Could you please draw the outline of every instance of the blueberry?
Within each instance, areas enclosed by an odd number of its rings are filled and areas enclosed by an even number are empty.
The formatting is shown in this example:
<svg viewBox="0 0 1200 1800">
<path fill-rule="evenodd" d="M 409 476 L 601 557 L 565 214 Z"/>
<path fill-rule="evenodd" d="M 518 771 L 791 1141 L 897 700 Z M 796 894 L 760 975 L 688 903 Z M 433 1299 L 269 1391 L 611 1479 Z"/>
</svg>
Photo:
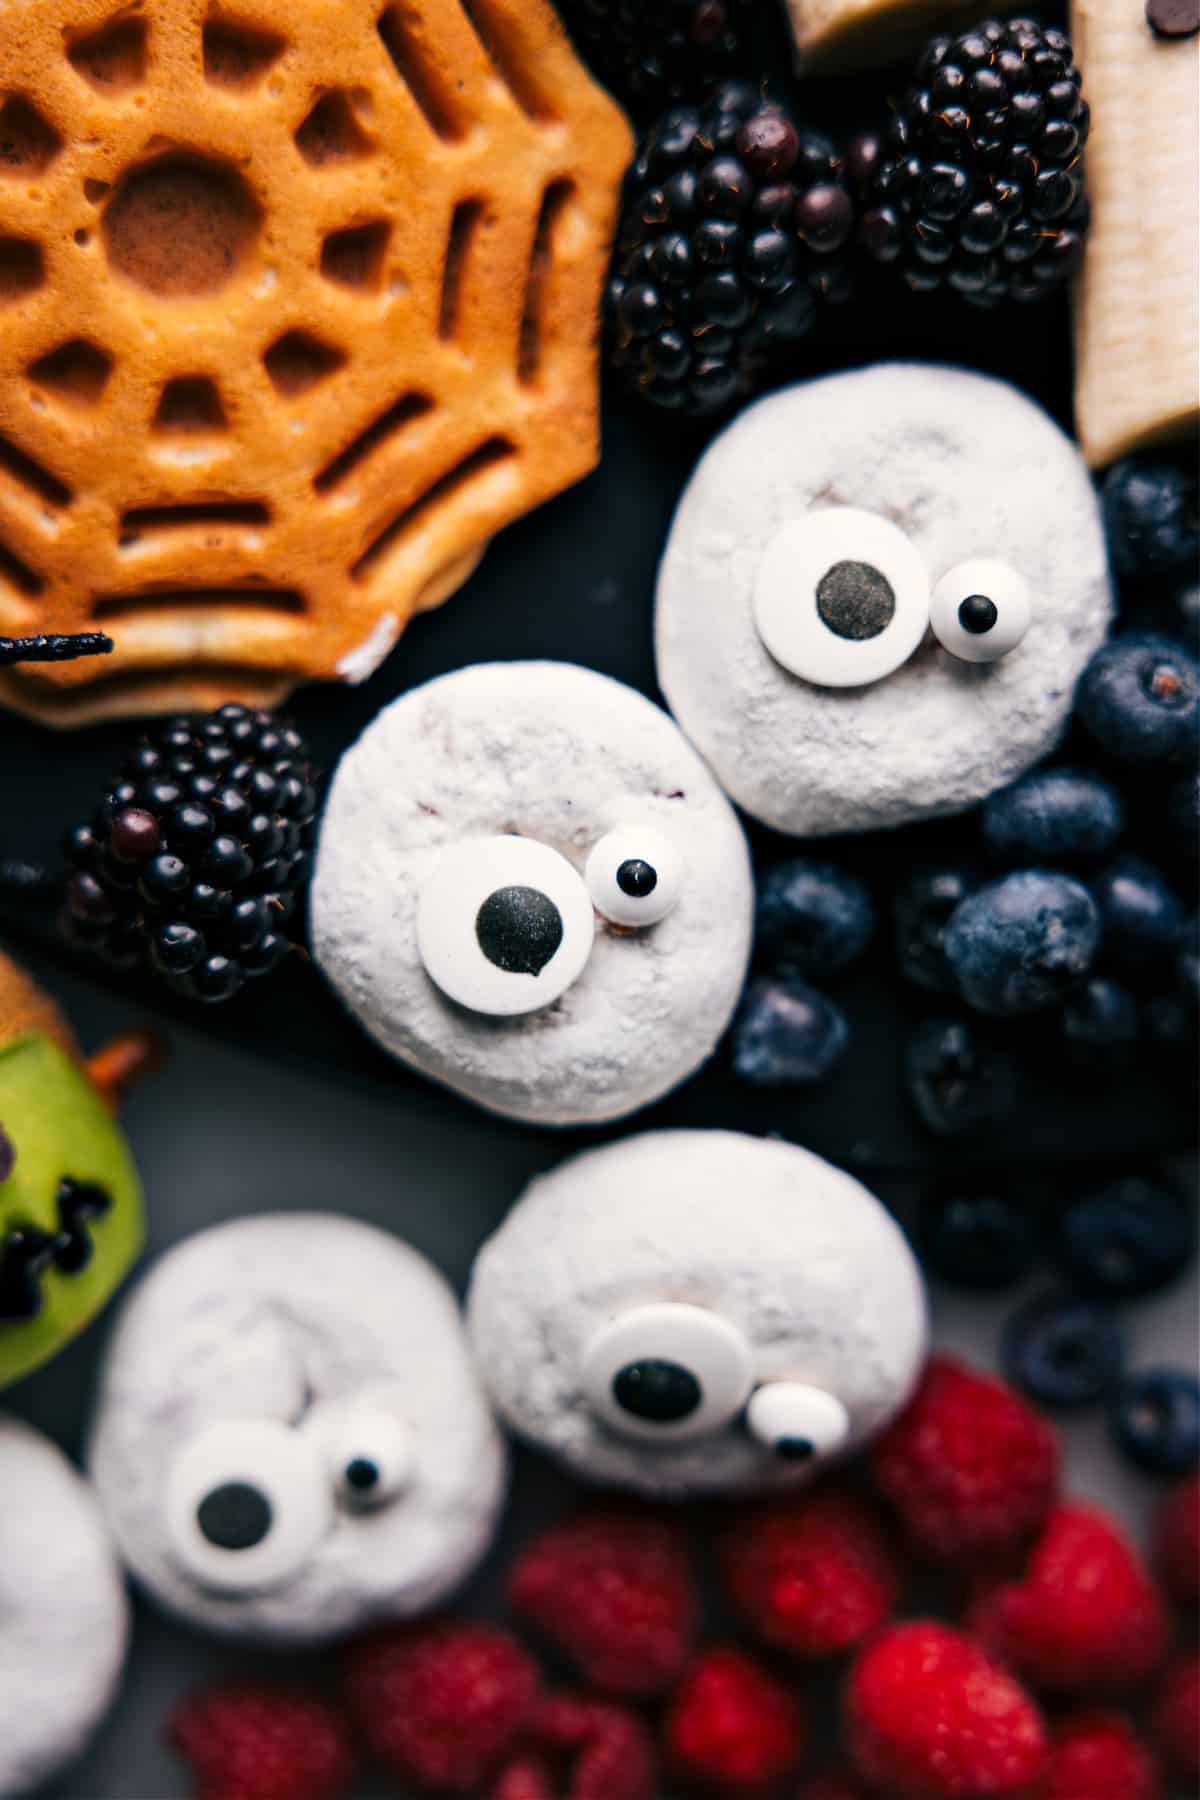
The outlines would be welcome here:
<svg viewBox="0 0 1200 1800">
<path fill-rule="evenodd" d="M 1054 1410 L 1073 1410 L 1095 1404 L 1109 1395 L 1120 1378 L 1124 1359 L 1122 1333 L 1109 1313 L 1090 1301 L 1052 1294 L 1041 1296 L 1020 1307 L 1005 1324 L 1001 1342 L 1001 1365 L 1008 1379 L 1038 1404 Z"/>
<path fill-rule="evenodd" d="M 1169 848 L 1183 860 L 1194 862 L 1200 857 L 1200 771 L 1183 777 L 1173 784 L 1167 794 L 1166 815 Z"/>
<path fill-rule="evenodd" d="M 1195 1249 L 1195 1226 L 1191 1210 L 1174 1191 L 1148 1176 L 1125 1176 L 1071 1198 L 1058 1218 L 1051 1253 L 1064 1276 L 1083 1294 L 1112 1300 L 1142 1297 L 1165 1287 L 1184 1272 Z"/>
<path fill-rule="evenodd" d="M 1129 1461 L 1148 1474 L 1174 1479 L 1190 1474 L 1200 1462 L 1200 1384 L 1190 1372 L 1168 1368 L 1157 1368 L 1130 1375 L 1121 1385 L 1110 1404 L 1109 1423 L 1116 1444 Z"/>
<path fill-rule="evenodd" d="M 826 1076 L 841 1059 L 849 1043 L 849 1029 L 842 1011 L 822 994 L 801 980 L 782 981 L 762 979 L 750 983 L 735 1027 L 733 1064 L 736 1075 L 757 1086 L 781 1086 L 814 1082 Z"/>
<path fill-rule="evenodd" d="M 1125 970 L 1137 972 L 1167 960 L 1179 944 L 1183 921 L 1182 906 L 1158 870 L 1143 858 L 1125 857 L 1106 868 L 1092 881 L 1092 891 L 1101 915 L 1103 956 Z"/>
<path fill-rule="evenodd" d="M 931 1196 L 922 1206 L 918 1226 L 918 1241 L 923 1260 L 932 1273 L 951 1286 L 980 1291 L 1001 1291 L 1019 1283 L 1032 1269 L 1039 1252 L 1039 1236 L 1031 1211 L 1007 1193 L 985 1190 Z"/>
<path fill-rule="evenodd" d="M 901 974 L 910 982 L 933 991 L 952 992 L 956 985 L 945 958 L 944 931 L 956 907 L 978 884 L 963 868 L 946 866 L 915 871 L 898 888 L 893 905 L 896 951 Z"/>
<path fill-rule="evenodd" d="M 1119 638 L 1102 646 L 1092 657 L 1080 680 L 1075 699 L 1076 712 L 1091 737 L 1118 761 L 1141 767 L 1185 759 L 1194 752 L 1200 721 L 1200 668 L 1180 645 L 1165 637 L 1139 634 Z"/>
<path fill-rule="evenodd" d="M 846 968 L 860 956 L 874 932 L 874 912 L 868 891 L 859 878 L 830 865 L 795 858 L 770 870 L 759 891 L 756 932 L 759 950 L 779 969 L 811 976 L 830 976 Z"/>
<path fill-rule="evenodd" d="M 1196 478 L 1176 465 L 1149 456 L 1131 456 L 1112 466 L 1102 485 L 1102 505 L 1111 561 L 1116 572 L 1123 576 L 1158 575 L 1194 566 L 1199 555 Z"/>
<path fill-rule="evenodd" d="M 1190 578 L 1174 583 L 1169 590 L 1163 606 L 1163 628 L 1168 636 L 1177 637 L 1193 656 L 1200 656 L 1200 577 L 1193 573 Z"/>
<path fill-rule="evenodd" d="M 945 931 L 946 956 L 962 996 L 976 1009 L 999 1016 L 1016 1016 L 1053 1004 L 1087 975 L 1100 940 L 1100 917 L 1095 903 L 1085 887 L 1069 875 L 1028 869 L 1008 875 L 967 896 L 955 910 Z"/>
<path fill-rule="evenodd" d="M 1111 853 L 1125 828 L 1124 804 L 1118 792 L 1099 776 L 1084 770 L 1057 768 L 1035 771 L 989 797 L 983 808 L 981 821 L 984 846 L 997 861 L 1028 866 L 1033 863 L 1073 864 L 1101 858 Z"/>
<path fill-rule="evenodd" d="M 1195 935 L 1195 921 L 1183 929 L 1187 947 L 1181 949 L 1173 959 L 1170 986 L 1155 995 L 1147 1004 L 1144 1015 L 1145 1029 L 1152 1044 L 1171 1058 L 1195 1059 L 1200 1048 L 1200 957 L 1191 943 Z"/>
<path fill-rule="evenodd" d="M 925 1020 L 913 1034 L 906 1049 L 906 1076 L 912 1102 L 926 1127 L 937 1136 L 961 1136 L 1000 1120 L 1011 1110 L 1017 1094 L 1017 1067 L 1008 1054 L 985 1040 L 973 1023 L 941 1017 Z"/>
<path fill-rule="evenodd" d="M 1139 1025 L 1137 1004 L 1127 990 L 1111 979 L 1093 976 L 1065 999 L 1059 1023 L 1062 1048 L 1073 1067 L 1100 1071 L 1119 1069 L 1130 1065 L 1138 1037 Z"/>
</svg>

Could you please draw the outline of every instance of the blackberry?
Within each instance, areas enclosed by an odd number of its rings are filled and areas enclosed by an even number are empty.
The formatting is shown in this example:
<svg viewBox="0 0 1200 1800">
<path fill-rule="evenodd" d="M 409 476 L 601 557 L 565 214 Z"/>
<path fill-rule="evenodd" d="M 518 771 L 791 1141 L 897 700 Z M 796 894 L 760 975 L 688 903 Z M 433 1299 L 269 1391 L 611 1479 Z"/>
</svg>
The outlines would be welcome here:
<svg viewBox="0 0 1200 1800">
<path fill-rule="evenodd" d="M 269 713 L 230 703 L 214 713 L 172 717 L 148 732 L 125 764 L 90 821 L 69 833 L 65 851 L 72 867 L 62 927 L 69 938 L 98 952 L 119 969 L 150 965 L 177 991 L 208 1002 L 230 999 L 250 978 L 269 973 L 289 950 L 288 921 L 308 878 L 318 800 L 316 779 L 304 741 L 294 727 Z"/>
<path fill-rule="evenodd" d="M 598 76 L 620 97 L 637 117 L 647 118 L 672 101 L 700 98 L 713 82 L 734 72 L 746 48 L 753 11 L 752 0 L 565 0 L 561 11 L 578 48 Z"/>
<path fill-rule="evenodd" d="M 1083 150 L 1089 130 L 1089 111 L 1066 34 L 1026 19 L 989 21 L 957 37 L 938 35 L 927 46 L 906 96 L 886 130 L 871 181 L 872 204 L 862 219 L 859 242 L 879 262 L 896 264 L 911 287 L 921 292 L 946 287 L 977 306 L 1037 299 L 1059 287 L 1078 265 L 1089 218 L 1083 178 Z"/>
<path fill-rule="evenodd" d="M 645 135 L 626 180 L 616 252 L 606 294 L 606 320 L 610 359 L 632 389 L 659 407 L 695 415 L 716 414 L 764 383 L 772 368 L 809 331 L 823 305 L 850 297 L 850 260 L 844 252 L 853 234 L 855 209 L 834 144 L 744 83 L 725 83 L 705 107 L 679 106 L 664 113 Z"/>
</svg>

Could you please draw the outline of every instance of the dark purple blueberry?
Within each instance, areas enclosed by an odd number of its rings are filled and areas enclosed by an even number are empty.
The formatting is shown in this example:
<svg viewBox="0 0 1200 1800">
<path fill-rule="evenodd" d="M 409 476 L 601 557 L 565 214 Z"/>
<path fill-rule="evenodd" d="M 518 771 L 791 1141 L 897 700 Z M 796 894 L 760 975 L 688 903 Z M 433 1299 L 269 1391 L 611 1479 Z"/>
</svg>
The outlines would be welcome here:
<svg viewBox="0 0 1200 1800">
<path fill-rule="evenodd" d="M 1200 1464 L 1200 1385 L 1191 1369 L 1157 1368 L 1130 1374 L 1113 1397 L 1109 1413 L 1110 1430 L 1118 1448 L 1131 1464 L 1148 1475 L 1176 1481 L 1194 1472 Z"/>
<path fill-rule="evenodd" d="M 179 898 L 190 887 L 191 877 L 188 865 L 182 858 L 171 853 L 163 853 L 151 860 L 142 871 L 138 887 L 145 900 L 153 905 L 165 906 Z"/>
<path fill-rule="evenodd" d="M 828 1076 L 845 1054 L 849 1041 L 849 1029 L 842 1011 L 827 997 L 801 980 L 761 980 L 750 983 L 734 1026 L 733 1047 L 733 1070 L 740 1079 L 757 1086 L 774 1087 L 811 1084 Z"/>
<path fill-rule="evenodd" d="M 1038 1405 L 1052 1411 L 1077 1411 L 1100 1404 L 1114 1389 L 1121 1376 L 1125 1351 L 1123 1336 L 1113 1316 L 1094 1303 L 1071 1296 L 1044 1294 L 1026 1303 L 1006 1322 L 1001 1341 L 1001 1365 L 1008 1380 Z"/>
<path fill-rule="evenodd" d="M 991 1188 L 978 1189 L 964 1188 L 931 1196 L 922 1203 L 916 1237 L 924 1266 L 949 1286 L 980 1292 L 1001 1292 L 1019 1284 L 1032 1270 L 1040 1253 L 1040 1235 L 1031 1209 L 1015 1194 Z"/>
<path fill-rule="evenodd" d="M 1088 975 L 1101 939 L 1101 917 L 1089 890 L 1069 875 L 1043 870 L 1023 870 L 1005 876 L 969 894 L 957 907 L 945 930 L 945 954 L 961 995 L 975 1009 L 998 1016 L 1018 1016 L 1055 1004 Z"/>
<path fill-rule="evenodd" d="M 1200 667 L 1177 642 L 1155 636 L 1131 635 L 1110 641 L 1095 652 L 1081 679 L 1076 694 L 1076 712 L 1093 739 L 1116 760 L 1143 768 L 1193 757 L 1200 723 Z"/>
<path fill-rule="evenodd" d="M 1057 1218 L 1051 1249 L 1062 1274 L 1080 1293 L 1111 1301 L 1138 1299 L 1161 1290 L 1185 1275 L 1195 1251 L 1196 1225 L 1194 1214 L 1184 1198 L 1154 1174 L 1123 1176 L 1071 1196 Z"/>
<path fill-rule="evenodd" d="M 1018 1096 L 1017 1064 L 1007 1052 L 987 1040 L 976 1023 L 961 1019 L 930 1018 L 916 1028 L 905 1051 L 906 1080 L 913 1105 L 926 1128 L 938 1137 L 965 1137 L 999 1123 L 1010 1113 Z"/>
<path fill-rule="evenodd" d="M 854 874 L 829 864 L 798 858 L 773 867 L 760 884 L 756 917 L 756 945 L 759 955 L 777 972 L 807 976 L 819 980 L 844 972 L 862 956 L 875 930 L 875 914 L 868 890 Z"/>
<path fill-rule="evenodd" d="M 151 954 L 157 966 L 165 973 L 175 975 L 185 973 L 194 968 L 205 955 L 205 940 L 203 934 L 191 925 L 178 920 L 162 925 L 154 934 L 151 941 Z"/>
<path fill-rule="evenodd" d="M 228 835 L 220 835 L 213 839 L 201 858 L 198 868 L 202 878 L 218 887 L 232 888 L 249 878 L 254 868 L 252 858 L 236 838 Z"/>
</svg>

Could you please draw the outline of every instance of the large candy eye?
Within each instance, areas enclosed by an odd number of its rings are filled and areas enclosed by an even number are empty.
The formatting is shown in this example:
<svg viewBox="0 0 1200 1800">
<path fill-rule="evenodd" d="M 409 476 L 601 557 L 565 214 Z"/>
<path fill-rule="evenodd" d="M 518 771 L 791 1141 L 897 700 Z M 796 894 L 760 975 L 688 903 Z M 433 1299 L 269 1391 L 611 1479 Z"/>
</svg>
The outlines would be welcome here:
<svg viewBox="0 0 1200 1800">
<path fill-rule="evenodd" d="M 466 841 L 444 852 L 420 896 L 417 915 L 417 948 L 429 976 L 449 998 L 478 1013 L 512 1017 L 546 1007 L 561 995 L 581 974 L 594 943 L 595 922 L 592 904 L 582 879 L 564 856 L 535 840 L 510 835 Z"/>
<path fill-rule="evenodd" d="M 613 923 L 630 928 L 649 926 L 660 922 L 677 903 L 684 884 L 682 862 L 674 846 L 663 835 L 636 825 L 615 828 L 597 843 L 587 861 L 585 878 L 595 909 Z"/>
<path fill-rule="evenodd" d="M 416 1471 L 411 1436 L 396 1411 L 381 1398 L 332 1408 L 319 1422 L 318 1434 L 329 1475 L 341 1505 L 358 1511 L 381 1506 L 398 1497 L 410 1484 Z"/>
<path fill-rule="evenodd" d="M 850 688 L 880 680 L 907 661 L 921 641 L 929 621 L 929 583 L 924 561 L 907 535 L 883 516 L 850 507 L 821 509 L 783 525 L 768 545 L 759 566 L 754 602 L 756 627 L 770 654 L 790 672 L 816 685 Z"/>
<path fill-rule="evenodd" d="M 942 646 L 959 659 L 979 663 L 998 660 L 1017 646 L 1027 632 L 1033 615 L 1028 584 L 1012 567 L 996 559 L 979 558 L 965 561 L 950 569 L 934 587 L 930 609 L 931 627 Z"/>
<path fill-rule="evenodd" d="M 839 1449 L 849 1433 L 850 1423 L 846 1410 L 840 1400 L 826 1390 L 798 1382 L 782 1380 L 765 1383 L 755 1390 L 747 1407 L 746 1424 L 752 1435 L 781 1460 L 795 1462 L 814 1462 L 831 1455 Z"/>
<path fill-rule="evenodd" d="M 584 1389 L 593 1412 L 607 1425 L 624 1436 L 657 1441 L 676 1441 L 712 1434 L 728 1424 L 743 1408 L 752 1384 L 751 1354 L 739 1331 L 721 1316 L 700 1307 L 678 1303 L 657 1303 L 629 1310 L 601 1329 L 585 1349 L 582 1373 Z"/>
<path fill-rule="evenodd" d="M 210 1425 L 185 1446 L 170 1469 L 165 1488 L 165 1514 L 172 1550 L 184 1569 L 202 1586 L 232 1593 L 249 1593 L 281 1584 L 302 1567 L 333 1522 L 332 1498 L 316 1450 L 301 1434 L 274 1420 L 227 1420 Z"/>
</svg>

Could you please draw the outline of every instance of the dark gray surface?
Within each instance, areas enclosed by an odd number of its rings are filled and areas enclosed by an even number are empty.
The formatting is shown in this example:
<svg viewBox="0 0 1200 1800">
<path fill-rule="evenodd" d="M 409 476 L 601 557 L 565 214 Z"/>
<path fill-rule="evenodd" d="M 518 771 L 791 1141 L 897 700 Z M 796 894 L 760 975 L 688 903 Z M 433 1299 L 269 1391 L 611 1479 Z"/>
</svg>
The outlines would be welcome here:
<svg viewBox="0 0 1200 1800">
<path fill-rule="evenodd" d="M 181 1028 L 169 1071 L 133 1095 L 125 1117 L 144 1177 L 150 1218 L 149 1256 L 193 1230 L 248 1211 L 330 1207 L 397 1231 L 436 1261 L 461 1288 L 476 1248 L 533 1173 L 570 1151 L 571 1136 L 522 1132 L 461 1108 L 449 1130 L 444 1107 L 421 1105 L 426 1090 L 398 1086 L 395 1104 L 345 1091 Z M 332 1674 L 336 1659 L 289 1658 L 231 1651 L 140 1609 L 121 1699 L 85 1758 L 38 1800 L 174 1800 L 189 1793 L 187 1773 L 161 1743 L 166 1712 L 180 1690 L 214 1675 L 250 1669 Z M 97 1361 L 109 1323 L 106 1317 L 46 1369 L 9 1392 L 4 1402 L 79 1452 Z M 572 1493 L 564 1479 L 532 1458 L 521 1458 L 503 1541 L 462 1602 L 467 1609 L 498 1610 L 502 1577 L 514 1544 L 564 1508 Z M 1095 1418 L 1066 1430 L 1071 1489 L 1111 1504 L 1142 1536 L 1154 1492 L 1118 1465 Z M 1197 1305 L 1194 1280 L 1128 1313 L 1132 1360 L 1195 1359 Z M 1013 1302 L 967 1303 L 936 1297 L 937 1340 L 986 1363 L 993 1358 L 997 1326 Z M 67 1006 L 89 1047 L 131 1022 L 129 1009 L 97 989 L 40 964 L 37 971 Z M 394 1785 L 364 1783 L 357 1794 L 398 1796 Z M 888 1191 L 903 1207 L 908 1190 Z"/>
</svg>

